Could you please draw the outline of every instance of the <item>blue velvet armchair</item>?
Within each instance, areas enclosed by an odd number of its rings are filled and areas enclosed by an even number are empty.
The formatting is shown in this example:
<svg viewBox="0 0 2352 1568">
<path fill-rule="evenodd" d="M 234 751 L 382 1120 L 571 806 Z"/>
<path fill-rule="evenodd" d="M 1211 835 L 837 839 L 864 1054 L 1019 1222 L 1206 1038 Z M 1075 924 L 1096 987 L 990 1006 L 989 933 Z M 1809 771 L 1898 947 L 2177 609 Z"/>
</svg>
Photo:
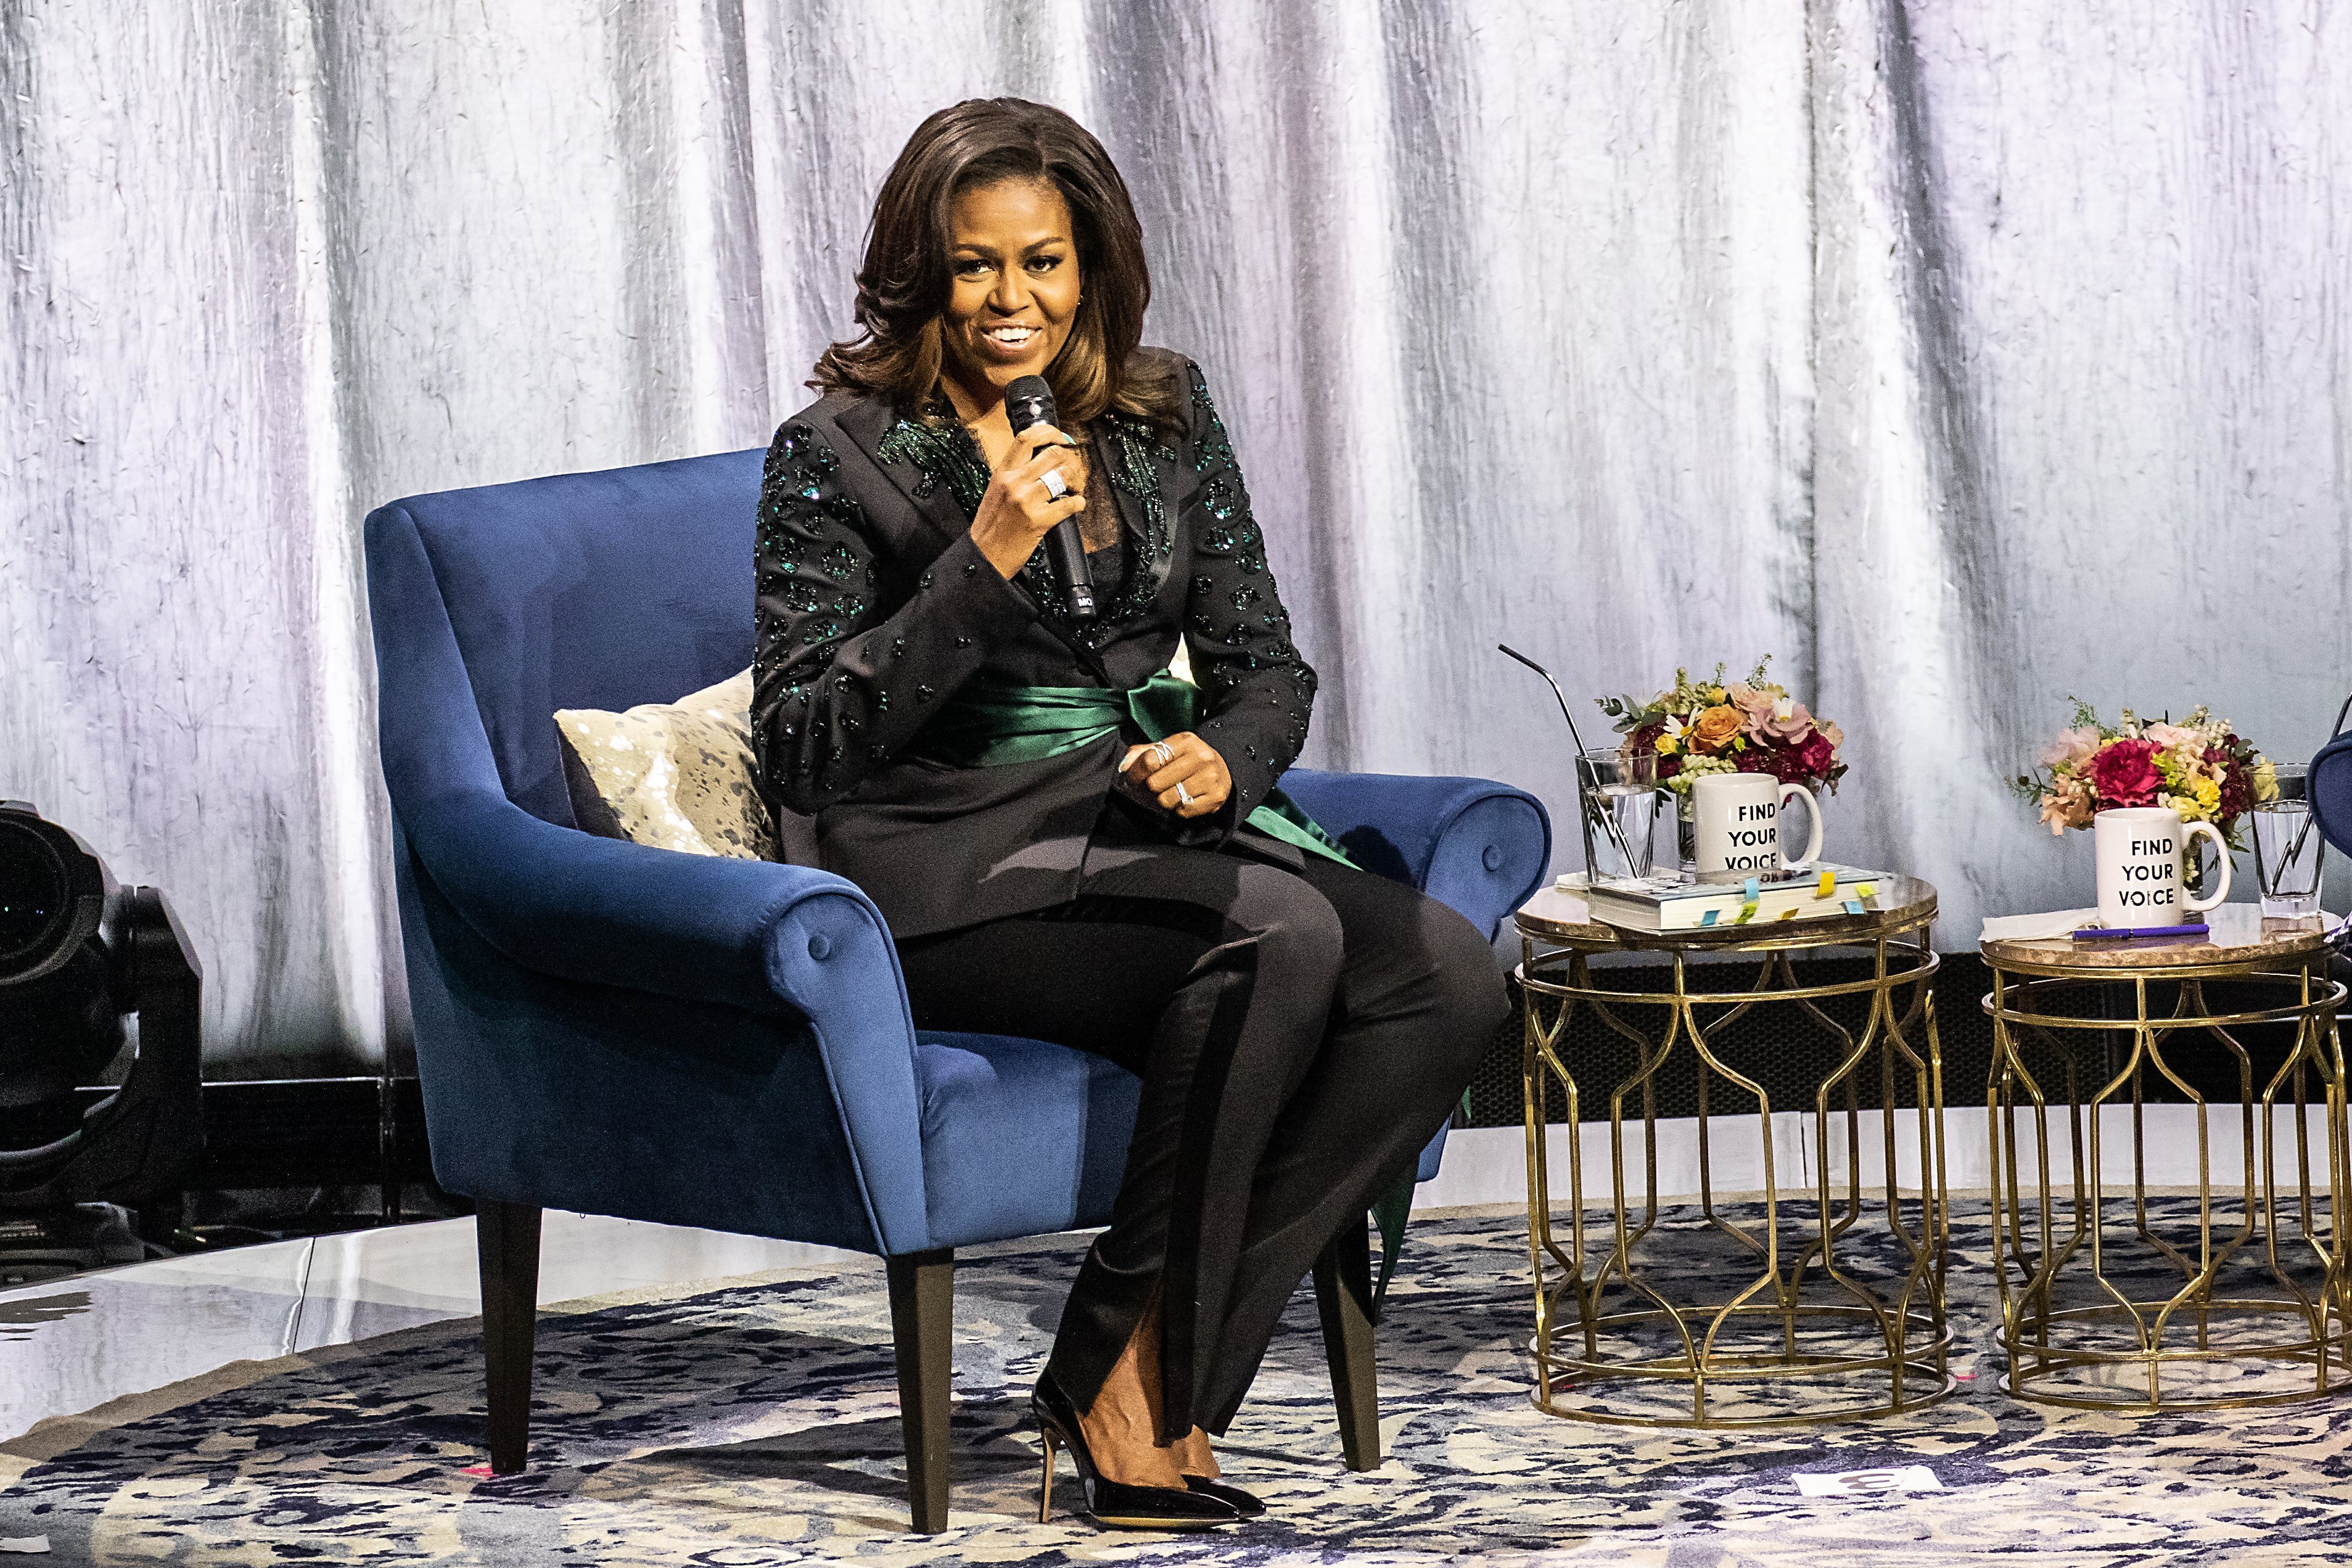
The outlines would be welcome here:
<svg viewBox="0 0 2352 1568">
<path fill-rule="evenodd" d="M 2325 839 L 2342 853 L 2352 856 L 2352 733 L 2343 733 L 2344 714 L 2352 712 L 2352 699 L 2348 699 L 2338 716 L 2338 733 L 2315 754 L 2308 768 L 2307 789 L 2314 818 Z"/>
<path fill-rule="evenodd" d="M 952 1251 L 961 1246 L 1102 1224 L 1120 1174 L 1139 1084 L 1108 1062 L 1035 1040 L 914 1030 L 888 931 L 857 886 L 811 866 L 694 856 L 589 835 L 573 826 L 551 713 L 668 700 L 741 670 L 751 658 L 751 559 L 761 453 L 753 451 L 406 498 L 367 517 L 365 545 L 401 924 L 433 1166 L 441 1184 L 478 1203 L 492 1469 L 507 1474 L 525 1462 L 541 1209 L 551 1207 L 852 1248 L 887 1260 L 915 1528 L 945 1525 Z M 1475 779 L 1331 775 L 1293 769 L 1284 787 L 1371 869 L 1425 888 L 1490 934 L 1546 873 L 1551 832 L 1542 807 L 1525 792 Z M 1360 1227 L 1315 1270 L 1349 1464 L 1379 1462 Z"/>
</svg>

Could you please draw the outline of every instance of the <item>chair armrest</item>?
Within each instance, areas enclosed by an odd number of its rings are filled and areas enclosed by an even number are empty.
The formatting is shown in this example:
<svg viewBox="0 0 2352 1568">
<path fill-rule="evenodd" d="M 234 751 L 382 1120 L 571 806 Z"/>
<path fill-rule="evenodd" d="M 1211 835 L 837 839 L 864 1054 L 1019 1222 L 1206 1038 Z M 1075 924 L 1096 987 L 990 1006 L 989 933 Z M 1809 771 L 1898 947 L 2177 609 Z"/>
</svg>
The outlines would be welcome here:
<svg viewBox="0 0 2352 1568">
<path fill-rule="evenodd" d="M 821 870 L 757 861 L 693 855 L 601 838 L 541 821 L 501 798 L 446 797 L 401 820 L 410 852 L 454 911 L 489 946 L 521 967 L 565 980 L 716 1003 L 807 1022 L 814 1035 L 876 1236 L 884 1252 L 919 1251 L 929 1246 L 912 1023 L 893 945 L 880 915 L 855 884 Z"/>
<path fill-rule="evenodd" d="M 1364 868 L 1414 886 L 1461 913 L 1491 941 L 1507 915 L 1531 895 L 1549 870 L 1552 835 L 1547 811 L 1532 795 L 1507 785 L 1479 779 L 1336 773 L 1294 768 L 1280 779 L 1280 787 Z"/>
<path fill-rule="evenodd" d="M 502 798 L 468 794 L 403 810 L 402 825 L 419 863 L 473 929 L 505 956 L 543 975 L 698 1000 L 720 1001 L 755 1011 L 809 1013 L 809 988 L 817 967 L 855 951 L 863 934 L 888 973 L 896 970 L 880 917 L 856 884 L 824 871 L 754 860 L 689 854 L 593 835 L 541 821 Z"/>
<path fill-rule="evenodd" d="M 2352 733 L 2336 737 L 2320 749 L 2309 764 L 2307 784 L 2313 816 L 2326 841 L 2344 853 L 2352 856 Z"/>
<path fill-rule="evenodd" d="M 394 503 L 369 517 L 366 543 L 378 667 L 381 751 L 389 796 L 410 857 L 452 911 L 489 946 L 522 968 L 562 980 L 730 1006 L 809 1024 L 876 1234 L 887 1253 L 929 1247 L 913 1027 L 891 937 L 872 902 L 850 882 L 813 868 L 680 853 L 591 835 L 535 818 L 506 797 L 433 570 L 405 507 Z"/>
</svg>

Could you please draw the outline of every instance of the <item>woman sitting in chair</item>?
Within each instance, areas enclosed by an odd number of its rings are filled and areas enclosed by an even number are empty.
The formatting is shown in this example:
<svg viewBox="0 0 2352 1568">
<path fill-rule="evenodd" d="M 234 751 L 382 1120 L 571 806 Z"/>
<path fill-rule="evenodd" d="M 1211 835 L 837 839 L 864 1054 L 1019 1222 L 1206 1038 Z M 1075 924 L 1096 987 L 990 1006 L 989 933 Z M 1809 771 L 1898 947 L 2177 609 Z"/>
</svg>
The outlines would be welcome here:
<svg viewBox="0 0 2352 1568">
<path fill-rule="evenodd" d="M 894 931 L 918 1027 L 1028 1036 L 1108 1057 L 1141 1077 L 1140 1109 L 1111 1220 L 1085 1258 L 1033 1401 L 1046 1443 L 1071 1449 L 1097 1522 L 1149 1528 L 1202 1528 L 1261 1511 L 1249 1494 L 1222 1484 L 1209 1439 L 1233 1421 L 1288 1299 L 1319 1251 L 1412 1168 L 1507 1014 L 1488 946 L 1460 915 L 1413 890 L 1360 870 L 1274 788 L 1304 743 L 1317 678 L 1294 645 L 1233 448 L 1196 366 L 1139 342 L 1150 289 L 1139 225 L 1123 182 L 1097 140 L 1058 110 L 1004 99 L 945 109 L 918 128 L 879 192 L 856 299 L 861 337 L 828 350 L 815 369 L 823 398 L 782 424 L 768 455 L 758 536 L 755 730 L 771 802 L 814 816 L 823 864 L 865 889 Z M 1077 614 L 1046 536 L 1066 520 L 1077 525 L 1099 613 Z M 1021 377 L 1044 377 L 1057 413 L 1016 430 L 1006 392 Z"/>
</svg>

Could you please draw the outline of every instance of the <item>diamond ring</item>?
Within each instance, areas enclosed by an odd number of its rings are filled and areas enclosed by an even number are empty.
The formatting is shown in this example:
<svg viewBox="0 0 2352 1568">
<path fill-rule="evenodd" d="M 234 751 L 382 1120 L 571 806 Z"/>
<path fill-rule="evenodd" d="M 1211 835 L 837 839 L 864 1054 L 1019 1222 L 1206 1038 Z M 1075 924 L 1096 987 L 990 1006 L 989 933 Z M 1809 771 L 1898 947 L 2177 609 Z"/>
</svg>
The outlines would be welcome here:
<svg viewBox="0 0 2352 1568">
<path fill-rule="evenodd" d="M 1179 807 L 1191 804 L 1192 799 L 1185 788 L 1184 784 L 1180 781 L 1175 787 Z"/>
<path fill-rule="evenodd" d="M 1048 469 L 1044 476 L 1043 481 L 1051 499 L 1057 501 L 1066 497 L 1070 492 L 1058 469 Z"/>
</svg>

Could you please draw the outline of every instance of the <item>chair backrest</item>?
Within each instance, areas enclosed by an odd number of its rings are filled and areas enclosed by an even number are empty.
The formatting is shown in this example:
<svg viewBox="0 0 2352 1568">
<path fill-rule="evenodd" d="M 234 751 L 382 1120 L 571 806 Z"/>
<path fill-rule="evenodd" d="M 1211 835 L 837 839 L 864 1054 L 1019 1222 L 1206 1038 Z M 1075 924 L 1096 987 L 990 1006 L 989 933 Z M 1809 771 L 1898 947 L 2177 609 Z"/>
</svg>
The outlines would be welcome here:
<svg viewBox="0 0 2352 1568">
<path fill-rule="evenodd" d="M 753 635 L 752 548 L 763 453 L 749 451 L 414 497 L 390 504 L 411 517 L 428 557 L 508 798 L 544 821 L 573 825 L 551 716 L 558 708 L 617 708 L 675 698 L 738 673 L 751 662 Z"/>
<path fill-rule="evenodd" d="M 2319 750 L 2309 764 L 2307 788 L 2313 816 L 2326 841 L 2340 852 L 2352 856 L 2352 734 L 2339 733 Z"/>
</svg>

